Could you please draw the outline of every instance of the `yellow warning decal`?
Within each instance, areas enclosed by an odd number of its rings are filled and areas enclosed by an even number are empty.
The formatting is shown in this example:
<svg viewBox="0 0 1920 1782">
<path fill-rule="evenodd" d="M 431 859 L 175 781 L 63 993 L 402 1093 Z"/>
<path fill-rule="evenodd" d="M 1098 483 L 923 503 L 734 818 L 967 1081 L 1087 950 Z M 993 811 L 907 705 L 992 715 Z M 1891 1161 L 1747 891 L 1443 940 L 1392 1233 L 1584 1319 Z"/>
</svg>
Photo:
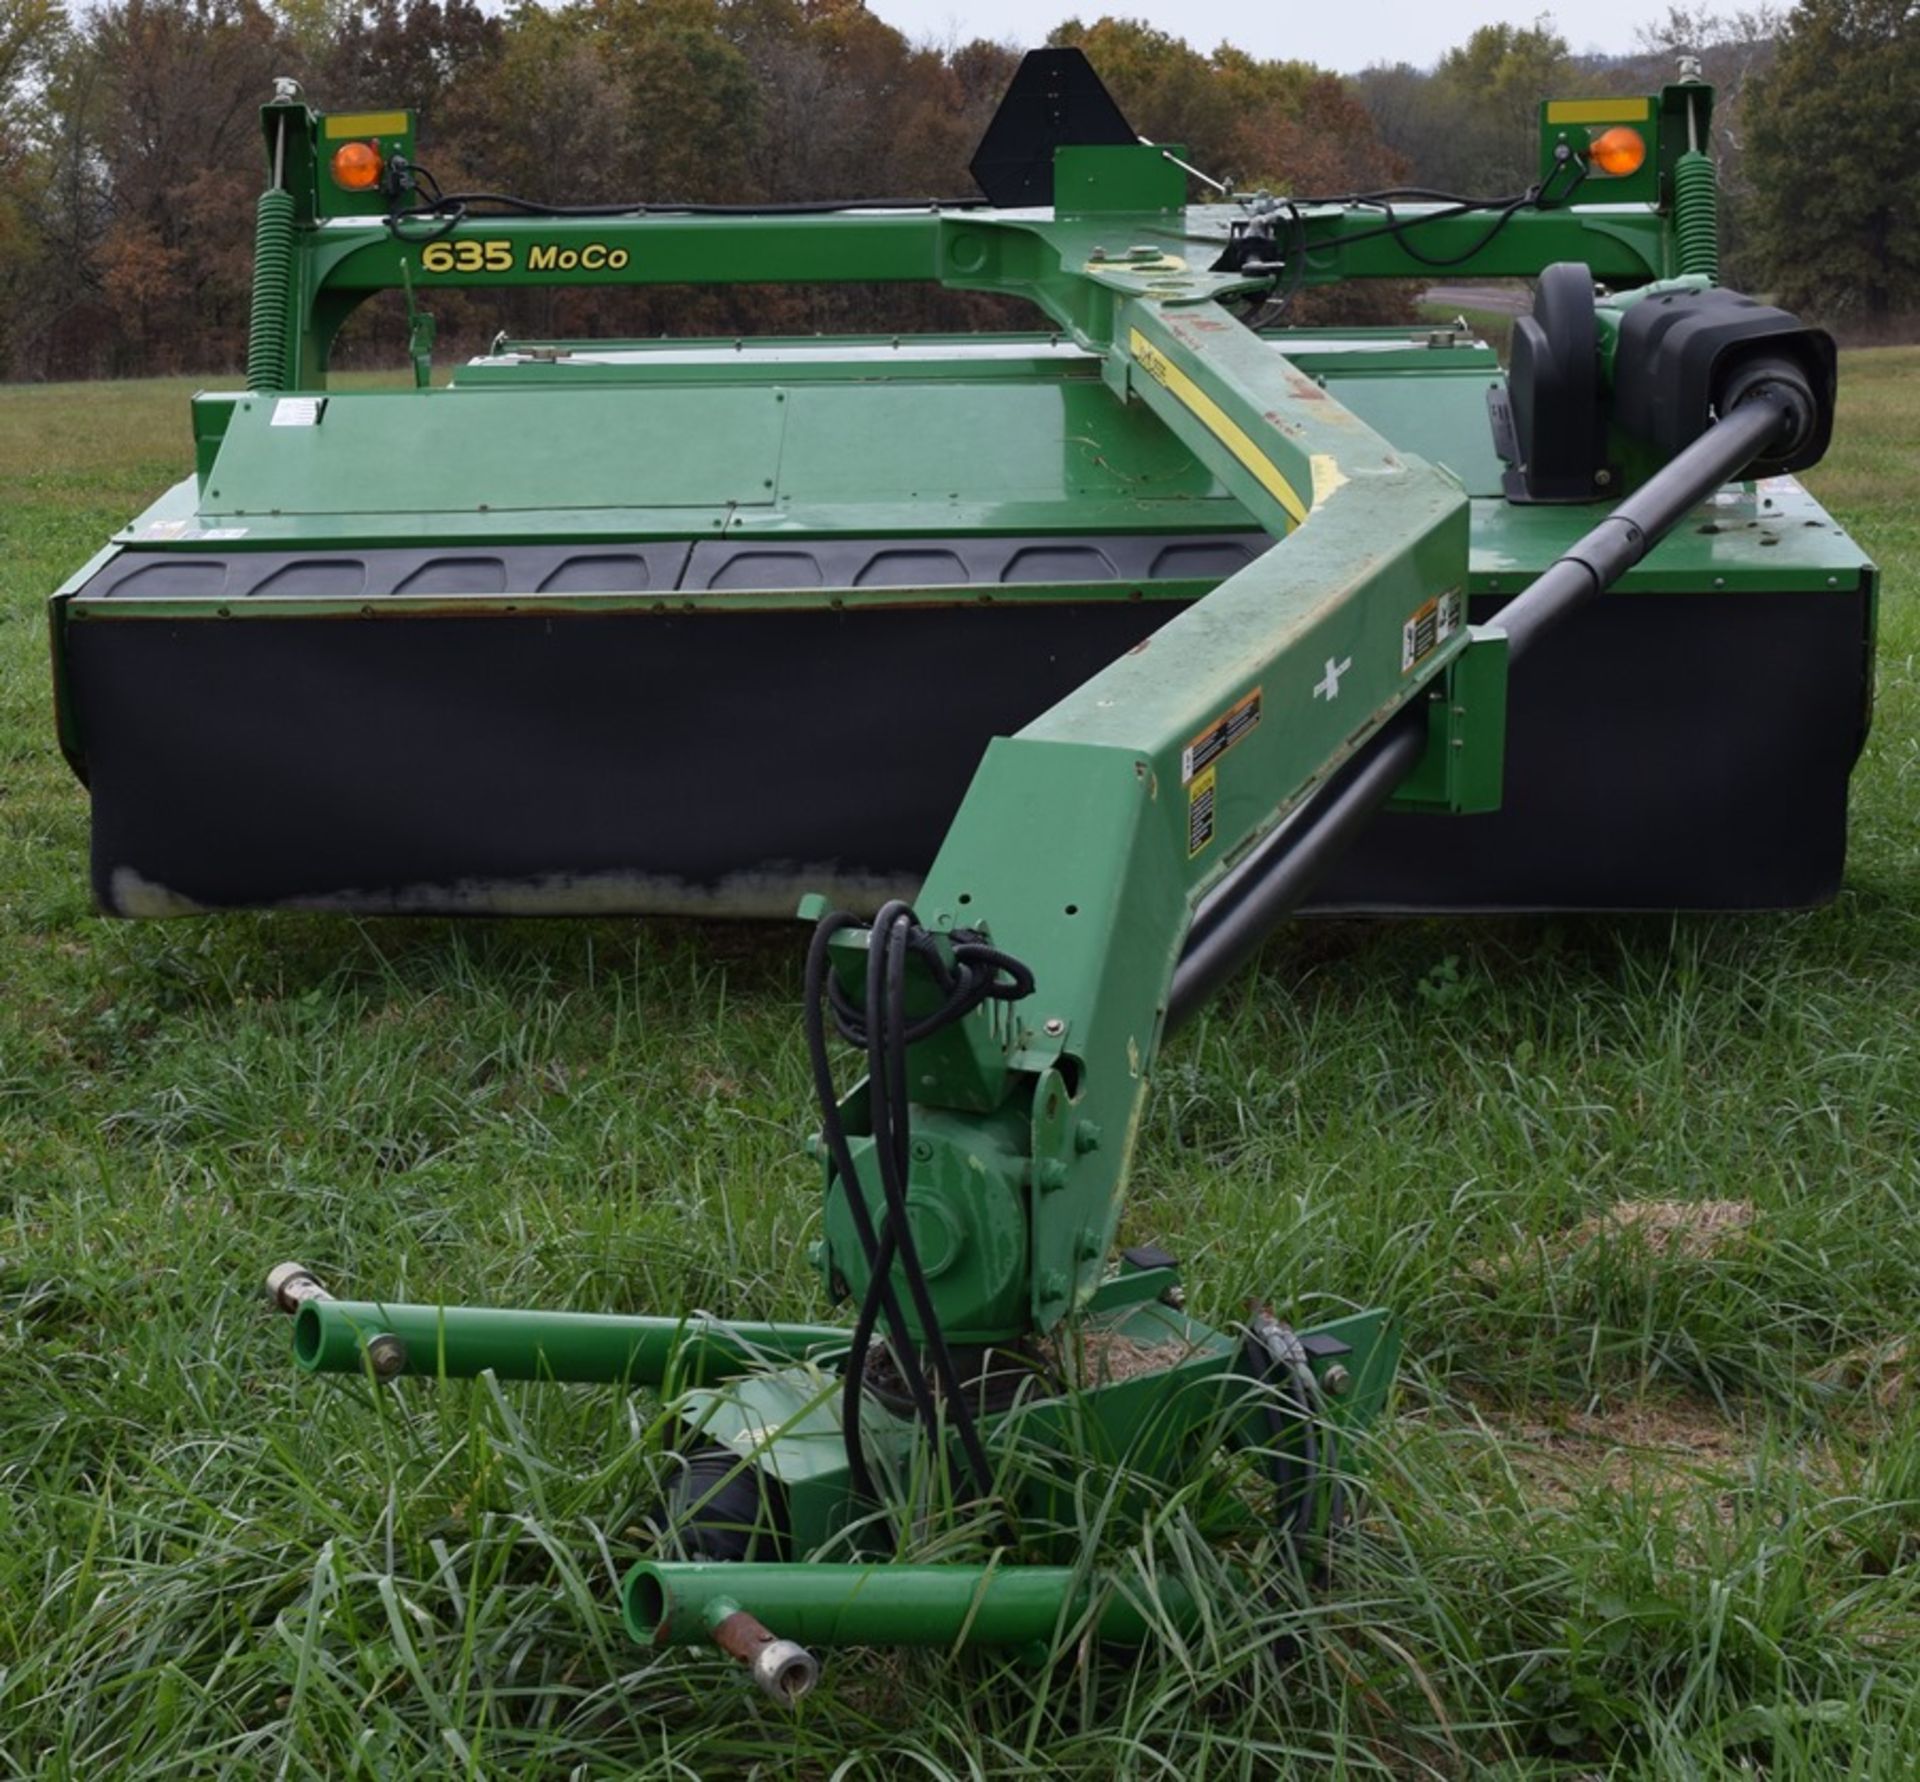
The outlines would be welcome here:
<svg viewBox="0 0 1920 1782">
<path fill-rule="evenodd" d="M 1645 122 L 1650 115 L 1651 101 L 1643 97 L 1636 99 L 1548 101 L 1546 108 L 1546 122 L 1551 125 L 1567 124 L 1580 125 Z"/>
<path fill-rule="evenodd" d="M 1256 687 L 1238 701 L 1225 713 L 1192 739 L 1182 753 L 1182 781 L 1191 782 L 1200 771 L 1208 767 L 1258 725 L 1261 715 L 1262 688 Z"/>
<path fill-rule="evenodd" d="M 323 133 L 327 139 L 404 136 L 409 128 L 408 114 L 402 110 L 376 113 L 330 114 L 325 117 Z"/>
<path fill-rule="evenodd" d="M 1192 780 L 1189 787 L 1188 840 L 1189 859 L 1197 856 L 1214 838 L 1216 823 L 1216 769 L 1209 768 Z"/>
<path fill-rule="evenodd" d="M 1297 525 L 1307 518 L 1308 509 L 1298 493 L 1252 437 L 1188 376 L 1152 344 L 1137 328 L 1130 332 L 1129 351 L 1143 370 L 1196 416 L 1280 505 Z"/>
<path fill-rule="evenodd" d="M 1459 589 L 1447 591 L 1425 602 L 1403 623 L 1402 674 L 1408 673 L 1460 629 L 1464 613 L 1464 605 Z"/>
</svg>

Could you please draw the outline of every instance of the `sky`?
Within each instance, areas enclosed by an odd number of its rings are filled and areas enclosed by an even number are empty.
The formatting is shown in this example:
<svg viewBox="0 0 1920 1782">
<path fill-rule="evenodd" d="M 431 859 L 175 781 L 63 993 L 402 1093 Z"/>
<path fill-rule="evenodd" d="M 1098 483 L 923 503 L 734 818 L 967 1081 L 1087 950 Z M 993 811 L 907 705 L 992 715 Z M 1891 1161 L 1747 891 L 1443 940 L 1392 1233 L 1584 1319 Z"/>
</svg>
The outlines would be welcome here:
<svg viewBox="0 0 1920 1782">
<path fill-rule="evenodd" d="M 1088 22 L 1104 14 L 1141 19 L 1207 52 L 1225 40 L 1261 57 L 1301 59 L 1341 72 L 1354 72 L 1379 61 L 1405 61 L 1424 68 L 1481 25 L 1503 21 L 1526 26 L 1542 15 L 1550 19 L 1575 52 L 1623 53 L 1636 48 L 1636 27 L 1666 18 L 1670 0 L 1614 0 L 1597 20 L 1583 16 L 1583 9 L 1481 0 L 1321 0 L 1320 4 L 1289 4 L 1282 0 L 1110 0 L 1076 4 L 1074 0 L 992 0 L 867 0 L 868 9 L 915 40 L 963 42 L 980 36 L 1034 46 L 1062 19 L 1076 16 Z"/>
</svg>

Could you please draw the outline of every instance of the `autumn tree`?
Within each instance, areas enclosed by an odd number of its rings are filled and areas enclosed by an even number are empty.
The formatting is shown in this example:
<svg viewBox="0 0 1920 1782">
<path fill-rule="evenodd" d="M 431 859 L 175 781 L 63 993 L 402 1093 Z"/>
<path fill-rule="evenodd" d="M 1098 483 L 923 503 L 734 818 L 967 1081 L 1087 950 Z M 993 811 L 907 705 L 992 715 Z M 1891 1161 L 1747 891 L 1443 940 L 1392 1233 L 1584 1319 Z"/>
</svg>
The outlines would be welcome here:
<svg viewBox="0 0 1920 1782">
<path fill-rule="evenodd" d="M 64 34 L 66 21 L 57 0 L 0 0 L 0 366 L 11 356 L 21 320 L 45 263 L 44 240 L 35 216 L 50 173 L 43 132 L 47 119 L 38 94 L 48 62 Z"/>
<path fill-rule="evenodd" d="M 1912 152 L 1920 125 L 1920 8 L 1911 0 L 1802 0 L 1790 14 L 1772 66 L 1753 83 L 1746 109 L 1754 246 L 1769 283 L 1781 300 L 1819 316 L 1882 331 L 1893 317 L 1920 308 L 1920 166 Z"/>
</svg>

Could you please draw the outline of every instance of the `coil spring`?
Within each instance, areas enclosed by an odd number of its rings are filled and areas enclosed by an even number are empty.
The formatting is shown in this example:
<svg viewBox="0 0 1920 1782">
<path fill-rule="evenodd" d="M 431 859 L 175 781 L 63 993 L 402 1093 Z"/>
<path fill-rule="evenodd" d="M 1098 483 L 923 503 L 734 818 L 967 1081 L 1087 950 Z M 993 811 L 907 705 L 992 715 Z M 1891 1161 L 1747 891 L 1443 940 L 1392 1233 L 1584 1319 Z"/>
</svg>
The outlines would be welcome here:
<svg viewBox="0 0 1920 1782">
<path fill-rule="evenodd" d="M 1701 273 L 1717 281 L 1719 272 L 1717 171 L 1712 159 L 1704 153 L 1691 150 L 1679 156 L 1674 167 L 1674 212 L 1679 271 L 1684 275 Z"/>
<path fill-rule="evenodd" d="M 287 309 L 293 266 L 294 201 L 291 193 L 281 188 L 264 191 L 257 206 L 254 268 L 247 361 L 247 383 L 250 391 L 261 392 L 280 389 L 284 384 L 287 335 Z"/>
</svg>

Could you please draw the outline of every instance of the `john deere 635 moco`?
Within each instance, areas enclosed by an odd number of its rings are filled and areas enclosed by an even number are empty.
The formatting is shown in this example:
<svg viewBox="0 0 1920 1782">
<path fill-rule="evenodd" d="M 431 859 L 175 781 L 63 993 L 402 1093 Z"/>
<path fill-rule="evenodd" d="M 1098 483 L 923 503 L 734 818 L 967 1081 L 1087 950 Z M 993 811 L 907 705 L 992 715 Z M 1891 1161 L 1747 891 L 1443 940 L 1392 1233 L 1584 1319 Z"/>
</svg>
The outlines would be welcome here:
<svg viewBox="0 0 1920 1782">
<path fill-rule="evenodd" d="M 1846 784 L 1868 717 L 1875 573 L 1791 474 L 1819 458 L 1831 429 L 1835 353 L 1826 335 L 1718 286 L 1708 88 L 1543 105 L 1538 183 L 1498 201 L 1416 192 L 1234 197 L 1131 130 L 1075 51 L 1025 62 L 974 166 L 987 202 L 832 205 L 749 214 L 670 204 L 572 210 L 439 190 L 416 163 L 410 114 L 316 115 L 289 90 L 268 107 L 248 388 L 195 399 L 196 474 L 125 529 L 53 601 L 61 739 L 93 794 L 95 894 L 125 916 L 262 905 L 361 910 L 786 912 L 813 895 L 805 1012 L 822 1106 L 822 1297 L 852 1307 L 850 1327 L 515 1312 L 337 1300 L 292 1264 L 273 1276 L 305 1369 L 615 1382 L 666 1393 L 689 1437 L 665 1555 L 633 1567 L 624 1612 L 641 1639 L 720 1641 L 780 1696 L 811 1686 L 809 1643 L 1022 1641 L 1077 1628 L 1122 1640 L 1196 1605 L 1136 1591 L 1049 1536 L 1090 1473 L 1121 1503 L 1251 1459 L 1303 1541 L 1334 1517 L 1345 1447 L 1386 1396 L 1398 1338 L 1382 1310 L 1295 1331 L 1263 1307 L 1231 1333 L 1189 1316 L 1170 1254 L 1112 1253 L 1129 1158 L 1162 1040 L 1302 900 L 1363 909 L 1771 906 L 1831 895 L 1843 862 Z M 994 336 L 501 343 L 430 388 L 433 293 L 446 287 L 916 280 L 1028 299 L 1042 327 Z M 1506 370 L 1462 328 L 1299 330 L 1260 325 L 1302 286 L 1432 271 L 1538 280 Z M 332 391 L 328 351 L 357 304 L 395 287 L 409 292 L 416 389 Z M 1005 1564 L 878 1565 L 890 1515 L 936 1502 L 1005 1534 Z M 836 1089 L 828 1033 L 864 1052 L 864 1080 Z"/>
</svg>

